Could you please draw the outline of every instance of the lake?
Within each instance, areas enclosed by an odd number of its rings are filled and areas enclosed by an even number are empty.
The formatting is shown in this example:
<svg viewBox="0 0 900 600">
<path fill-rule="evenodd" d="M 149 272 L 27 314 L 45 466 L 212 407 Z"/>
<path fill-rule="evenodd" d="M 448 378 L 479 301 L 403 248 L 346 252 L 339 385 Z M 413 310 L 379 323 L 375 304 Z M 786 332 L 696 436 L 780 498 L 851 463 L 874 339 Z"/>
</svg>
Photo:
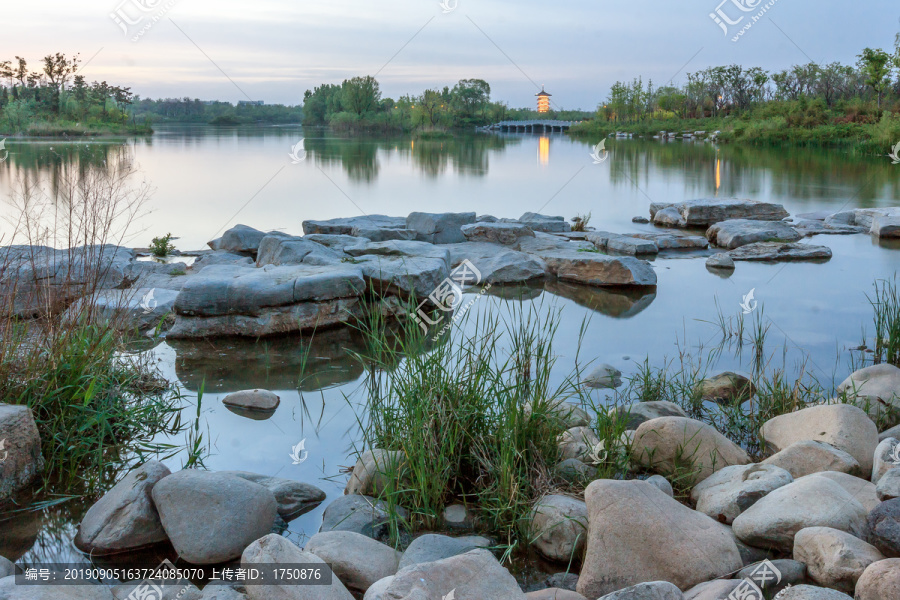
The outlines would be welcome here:
<svg viewBox="0 0 900 600">
<path fill-rule="evenodd" d="M 153 137 L 115 140 L 7 140 L 9 158 L 0 164 L 0 196 L 9 201 L 25 182 L 39 183 L 51 198 L 55 183 L 84 164 L 125 157 L 139 170 L 134 181 L 146 180 L 154 193 L 128 244 L 147 247 L 151 238 L 171 232 L 179 249 L 194 251 L 235 223 L 300 235 L 302 221 L 369 214 L 405 215 L 411 212 L 469 212 L 516 218 L 528 211 L 567 217 L 590 213 L 590 226 L 614 232 L 649 231 L 654 227 L 632 223 L 633 216 L 649 216 L 649 203 L 708 197 L 738 197 L 782 203 L 791 214 L 900 205 L 900 168 L 885 157 L 858 158 L 834 150 L 749 148 L 680 141 L 608 140 L 609 157 L 598 164 L 591 158 L 591 144 L 558 134 L 548 136 L 487 134 L 426 141 L 406 137 L 346 138 L 293 126 L 248 128 L 160 125 Z M 900 247 L 862 235 L 817 235 L 811 242 L 831 247 L 834 257 L 825 263 L 740 263 L 728 278 L 707 270 L 702 256 L 671 254 L 652 260 L 659 285 L 651 292 L 613 291 L 555 282 L 525 289 L 495 289 L 478 300 L 477 309 L 499 311 L 513 302 L 527 302 L 543 311 L 560 310 L 555 376 L 560 380 L 577 365 L 595 361 L 609 363 L 630 377 L 646 359 L 657 368 L 677 359 L 681 350 L 706 358 L 719 339 L 718 314 L 741 314 L 740 302 L 752 289 L 759 305 L 748 317 L 769 325 L 770 368 L 815 378 L 826 387 L 844 380 L 862 354 L 851 350 L 873 334 L 870 296 L 874 281 L 892 276 L 900 263 Z M 307 339 L 292 337 L 259 341 L 162 342 L 147 351 L 193 403 L 204 381 L 200 426 L 212 444 L 205 465 L 214 470 L 243 470 L 307 481 L 324 489 L 330 497 L 319 508 L 289 523 L 289 537 L 300 543 L 316 532 L 325 506 L 342 492 L 358 435 L 357 414 L 363 370 L 347 353 L 357 342 L 346 329 L 320 332 L 312 344 L 311 365 L 302 381 L 300 356 Z M 10 558 L 74 560 L 71 538 L 85 506 L 75 501 L 54 508 L 13 518 L 0 545 L 0 554 Z M 228 392 L 255 387 L 271 389 L 282 398 L 274 417 L 258 422 L 231 413 L 220 401 Z M 725 351 L 705 368 L 747 370 L 747 356 Z M 291 448 L 303 439 L 309 455 L 302 464 L 292 464 Z M 305 159 L 295 162 L 289 154 L 302 138 Z M 196 408 L 186 405 L 183 418 L 191 423 Z M 181 468 L 183 455 L 167 461 L 171 469 Z M 583 344 L 577 353 L 580 329 L 587 318 Z M 184 445 L 183 435 L 168 442 Z"/>
</svg>

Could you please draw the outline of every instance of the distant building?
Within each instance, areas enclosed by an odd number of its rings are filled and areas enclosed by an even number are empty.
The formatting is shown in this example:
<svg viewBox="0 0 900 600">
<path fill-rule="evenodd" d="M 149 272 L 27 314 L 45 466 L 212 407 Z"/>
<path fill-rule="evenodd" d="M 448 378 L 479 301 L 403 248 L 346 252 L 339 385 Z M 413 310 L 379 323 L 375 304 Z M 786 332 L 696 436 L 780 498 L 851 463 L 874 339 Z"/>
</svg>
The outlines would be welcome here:
<svg viewBox="0 0 900 600">
<path fill-rule="evenodd" d="M 545 92 L 542 85 L 542 91 L 536 94 L 537 100 L 537 111 L 540 113 L 545 113 L 550 111 L 550 99 L 551 94 Z"/>
<path fill-rule="evenodd" d="M 238 103 L 239 106 L 244 105 L 251 105 L 260 106 L 264 105 L 264 101 L 260 100 L 252 101 L 254 100 L 239 100 Z"/>
</svg>

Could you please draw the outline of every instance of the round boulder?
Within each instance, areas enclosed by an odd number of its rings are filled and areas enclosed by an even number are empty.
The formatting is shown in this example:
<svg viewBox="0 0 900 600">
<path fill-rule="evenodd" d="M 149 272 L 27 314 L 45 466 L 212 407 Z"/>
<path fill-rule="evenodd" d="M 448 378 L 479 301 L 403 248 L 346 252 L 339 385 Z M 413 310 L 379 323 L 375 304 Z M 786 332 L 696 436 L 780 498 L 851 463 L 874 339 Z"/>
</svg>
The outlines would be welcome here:
<svg viewBox="0 0 900 600">
<path fill-rule="evenodd" d="M 816 584 L 853 594 L 858 579 L 869 565 L 884 559 L 883 555 L 873 546 L 845 532 L 825 527 L 811 527 L 799 531 L 795 536 L 793 552 L 794 559 L 806 564 L 809 576 Z"/>
<path fill-rule="evenodd" d="M 883 502 L 868 515 L 865 539 L 874 546 L 886 556 L 892 558 L 900 558 L 900 498 L 897 498 Z"/>
<path fill-rule="evenodd" d="M 400 557 L 400 553 L 388 546 L 361 534 L 347 531 L 331 531 L 319 533 L 311 537 L 304 548 L 305 551 L 314 554 L 332 566 L 334 573 L 346 587 L 363 593 L 373 584 L 380 579 L 394 575 L 397 571 Z"/>
<path fill-rule="evenodd" d="M 691 497 L 696 504 L 697 510 L 723 523 L 732 524 L 735 518 L 767 494 L 792 482 L 793 478 L 789 472 L 777 466 L 760 464 L 727 466 L 701 482 L 692 490 Z"/>
<path fill-rule="evenodd" d="M 244 390 L 231 393 L 225 396 L 222 401 L 227 407 L 250 411 L 271 412 L 277 408 L 280 402 L 280 397 L 270 391 L 258 389 Z"/>
<path fill-rule="evenodd" d="M 537 502 L 531 513 L 531 543 L 542 555 L 551 560 L 566 562 L 577 561 L 581 559 L 585 548 L 587 531 L 587 508 L 583 501 L 568 496 L 558 495 L 547 495 Z"/>
<path fill-rule="evenodd" d="M 891 558 L 872 563 L 867 567 L 858 580 L 855 592 L 857 600 L 882 600 L 890 598 L 900 598 L 900 558 Z"/>
</svg>

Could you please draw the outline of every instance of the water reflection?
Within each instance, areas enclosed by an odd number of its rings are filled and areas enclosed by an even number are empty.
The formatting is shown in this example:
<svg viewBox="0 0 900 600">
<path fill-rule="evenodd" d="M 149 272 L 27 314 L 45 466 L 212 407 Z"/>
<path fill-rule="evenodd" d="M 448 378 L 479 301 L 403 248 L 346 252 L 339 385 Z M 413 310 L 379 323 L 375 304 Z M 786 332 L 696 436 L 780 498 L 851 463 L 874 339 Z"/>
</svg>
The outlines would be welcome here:
<svg viewBox="0 0 900 600">
<path fill-rule="evenodd" d="M 648 307 L 656 298 L 656 288 L 600 288 L 573 284 L 556 280 L 546 282 L 545 287 L 547 291 L 570 300 L 581 306 L 610 317 L 621 319 L 626 319 L 636 316 Z"/>
</svg>

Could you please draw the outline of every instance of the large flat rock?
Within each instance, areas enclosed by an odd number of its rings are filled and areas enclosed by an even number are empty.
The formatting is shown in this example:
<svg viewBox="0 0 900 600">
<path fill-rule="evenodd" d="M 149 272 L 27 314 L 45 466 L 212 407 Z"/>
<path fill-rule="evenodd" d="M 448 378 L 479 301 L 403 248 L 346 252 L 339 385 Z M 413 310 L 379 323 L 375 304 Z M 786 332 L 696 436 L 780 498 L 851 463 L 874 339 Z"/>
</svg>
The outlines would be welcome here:
<svg viewBox="0 0 900 600">
<path fill-rule="evenodd" d="M 301 223 L 304 234 L 353 235 L 354 228 L 367 229 L 406 229 L 406 218 L 375 214 L 354 217 L 325 220 L 306 220 Z"/>
<path fill-rule="evenodd" d="M 582 252 L 577 249 L 562 248 L 535 252 L 534 254 L 543 260 L 549 272 L 561 280 L 596 286 L 655 286 L 657 282 L 656 274 L 648 262 L 632 257 L 618 257 L 603 255 L 596 252 Z"/>
<path fill-rule="evenodd" d="M 720 247 L 732 249 L 756 242 L 794 242 L 801 239 L 801 235 L 789 225 L 781 221 L 763 221 L 747 219 L 733 219 L 712 224 L 706 232 L 706 236 L 709 241 Z"/>
<path fill-rule="evenodd" d="M 461 230 L 467 241 L 472 242 L 485 242 L 506 245 L 515 245 L 520 237 L 534 237 L 534 232 L 526 225 L 514 223 L 474 223 L 461 226 Z"/>
<path fill-rule="evenodd" d="M 799 243 L 765 242 L 757 242 L 742 246 L 727 253 L 734 261 L 793 261 L 816 260 L 829 260 L 832 256 L 832 251 L 829 247 Z"/>
<path fill-rule="evenodd" d="M 650 214 L 655 223 L 667 225 L 674 225 L 682 227 L 707 227 L 715 223 L 732 219 L 745 219 L 769 221 L 778 221 L 790 215 L 782 205 L 773 203 L 744 199 L 724 199 L 712 198 L 691 200 L 677 203 L 651 203 Z M 656 219 L 657 214 L 669 208 L 675 209 L 679 217 L 677 223 L 664 222 L 660 219 Z"/>
<path fill-rule="evenodd" d="M 481 276 L 481 282 L 504 283 L 515 283 L 529 281 L 543 277 L 546 273 L 543 261 L 525 253 L 513 250 L 508 247 L 496 244 L 479 242 L 468 242 L 441 246 L 450 252 L 450 265 L 455 268 L 467 260 L 477 269 Z"/>
<path fill-rule="evenodd" d="M 405 227 L 416 232 L 416 240 L 437 244 L 461 243 L 467 240 L 460 229 L 465 225 L 475 223 L 476 217 L 475 212 L 457 213 L 434 213 L 414 212 L 407 216 Z"/>
</svg>

